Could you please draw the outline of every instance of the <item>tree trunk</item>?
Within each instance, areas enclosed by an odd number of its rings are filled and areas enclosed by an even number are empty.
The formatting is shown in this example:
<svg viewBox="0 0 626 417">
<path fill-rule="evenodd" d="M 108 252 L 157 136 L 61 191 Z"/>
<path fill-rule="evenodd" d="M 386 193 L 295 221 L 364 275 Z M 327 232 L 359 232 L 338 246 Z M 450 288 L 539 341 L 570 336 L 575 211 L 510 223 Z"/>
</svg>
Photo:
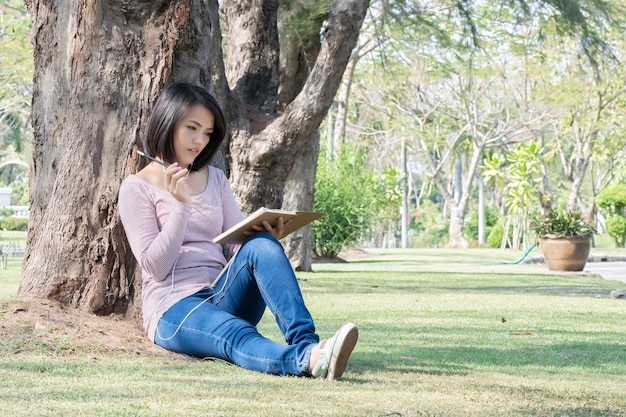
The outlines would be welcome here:
<svg viewBox="0 0 626 417">
<path fill-rule="evenodd" d="M 319 148 L 319 131 L 314 134 L 301 150 L 297 157 L 292 171 L 285 184 L 283 208 L 293 210 L 312 210 L 314 202 L 314 189 Z M 312 263 L 311 225 L 307 225 L 288 236 L 283 241 L 283 245 L 294 269 L 300 271 L 312 271 Z"/>
<path fill-rule="evenodd" d="M 478 174 L 477 178 L 478 184 L 478 245 L 482 246 L 486 244 L 486 233 L 485 192 L 484 182 L 482 176 Z"/>
<path fill-rule="evenodd" d="M 577 142 L 582 143 L 575 158 L 575 164 L 573 164 L 572 170 L 573 180 L 567 202 L 567 209 L 572 210 L 578 209 L 578 201 L 580 196 L 580 192 L 590 162 L 597 137 L 598 131 L 594 130 L 581 138 L 577 138 Z"/>
<path fill-rule="evenodd" d="M 336 99 L 337 105 L 337 112 L 335 121 L 333 149 L 338 149 L 340 144 L 345 143 L 347 117 L 348 111 L 348 103 L 350 95 L 352 83 L 356 66 L 360 58 L 359 54 L 354 54 L 350 60 L 342 78 L 341 88 L 340 89 Z"/>
<path fill-rule="evenodd" d="M 282 2 L 279 9 L 280 59 L 280 82 L 278 98 L 278 110 L 283 111 L 287 104 L 291 103 L 302 89 L 319 54 L 321 46 L 319 34 L 324 22 L 325 16 L 319 13 L 314 13 L 306 6 L 318 8 L 318 4 L 307 4 L 299 2 Z M 282 207 L 286 209 L 312 210 L 314 203 L 314 189 L 319 149 L 319 133 L 317 129 L 302 148 L 297 153 L 293 168 L 288 177 L 285 187 Z M 283 239 L 282 243 L 294 269 L 301 271 L 311 271 L 312 263 L 311 226 L 308 225 Z M 300 23 L 306 19 L 306 26 Z"/>
<path fill-rule="evenodd" d="M 446 200 L 450 206 L 450 218 L 449 233 L 450 241 L 447 246 L 450 248 L 468 248 L 469 244 L 463 236 L 463 231 L 466 212 L 472 195 L 473 183 L 482 155 L 483 148 L 482 144 L 476 144 L 473 150 L 461 190 L 460 197 L 458 201 L 449 194 L 445 194 Z M 460 164 L 457 158 L 456 168 L 460 170 Z M 457 175 L 456 181 L 462 181 L 463 174 L 460 180 Z"/>
<path fill-rule="evenodd" d="M 458 204 L 462 198 L 463 192 L 463 162 L 461 156 L 462 155 L 458 155 L 455 162 L 454 167 L 452 182 L 453 197 L 455 202 Z"/>
<path fill-rule="evenodd" d="M 366 12 L 368 0 L 333 1 L 330 15 L 322 35 L 322 44 L 318 58 L 303 88 L 294 100 L 286 106 L 283 113 L 279 115 L 254 107 L 265 101 L 260 99 L 255 103 L 247 103 L 247 111 L 250 118 L 250 128 L 233 132 L 230 148 L 232 159 L 232 174 L 231 181 L 235 195 L 244 212 L 250 212 L 262 206 L 281 207 L 283 200 L 283 191 L 288 177 L 292 170 L 298 151 L 303 147 L 320 125 L 330 106 L 358 37 L 358 32 Z M 246 50 L 256 53 L 254 40 L 239 44 L 240 48 L 232 49 L 227 62 L 237 62 L 237 67 L 247 67 L 246 73 L 253 72 L 254 66 L 249 56 L 256 56 Z M 247 11 L 239 8 L 224 7 L 232 29 L 231 19 L 237 22 L 246 22 L 254 16 L 245 16 Z M 265 82 L 254 83 L 257 88 L 274 88 L 270 79 Z M 264 94 L 259 91 L 258 96 L 270 96 L 274 93 L 270 91 Z M 234 68 L 232 63 L 227 69 Z M 244 101 L 239 97 L 238 102 Z"/>
<path fill-rule="evenodd" d="M 464 221 L 465 209 L 459 205 L 450 207 L 450 213 L 449 236 L 450 240 L 446 248 L 468 248 L 469 244 L 463 236 Z"/>
<path fill-rule="evenodd" d="M 248 52 L 240 67 L 230 67 L 231 96 L 226 79 L 222 55 L 217 1 L 191 0 L 180 2 L 51 1 L 27 1 L 32 20 L 35 61 L 32 118 L 34 131 L 31 191 L 31 212 L 22 280 L 18 291 L 20 295 L 51 299 L 98 314 L 123 313 L 134 315 L 139 309 L 140 277 L 117 213 L 117 194 L 122 179 L 137 170 L 138 161 L 133 151 L 140 140 L 152 104 L 165 84 L 174 81 L 188 81 L 203 85 L 215 93 L 225 109 L 233 134 L 230 140 L 230 155 L 220 161 L 227 171 L 226 161 L 232 161 L 233 185 L 244 210 L 261 205 L 280 207 L 283 188 L 297 153 L 316 129 L 329 106 L 353 47 L 368 4 L 366 0 L 339 1 L 333 6 L 324 35 L 324 44 L 316 65 L 302 92 L 280 118 L 275 115 L 277 76 L 274 58 L 279 55 L 273 37 L 275 2 L 240 4 L 243 19 L 231 21 L 230 45 Z M 264 42 L 247 43 L 260 36 Z"/>
<path fill-rule="evenodd" d="M 275 207 L 285 206 L 307 210 L 312 208 L 312 196 L 298 196 L 294 190 L 306 190 L 312 194 L 319 143 L 317 130 L 331 103 L 348 60 L 358 37 L 358 32 L 366 11 L 367 1 L 334 2 L 320 47 L 319 43 L 319 31 L 315 31 L 315 38 L 306 40 L 297 48 L 287 41 L 283 51 L 287 58 L 283 60 L 280 86 L 275 81 L 274 72 L 268 69 L 278 65 L 278 53 L 266 53 L 260 66 L 257 59 L 259 38 L 275 40 L 274 34 L 264 35 L 259 30 L 246 34 L 245 39 L 236 41 L 237 48 L 230 48 L 226 68 L 231 85 L 237 85 L 233 92 L 246 120 L 237 124 L 241 128 L 234 130 L 230 147 L 231 159 L 231 182 L 237 199 L 244 212 L 250 212 L 262 206 Z M 292 236 L 284 242 L 287 253 L 295 267 L 310 271 L 310 227 Z M 223 4 L 231 30 L 230 38 L 234 38 L 232 30 L 239 32 L 238 27 L 245 24 L 261 13 L 254 8 L 242 7 L 238 2 L 228 1 Z M 239 73 L 256 73 L 255 82 L 233 83 Z M 264 0 L 263 13 L 276 9 L 276 2 Z M 283 194 L 286 188 L 292 190 L 285 205 Z M 253 88 L 256 101 L 245 100 Z M 309 78 L 292 77 L 310 71 Z M 311 58 L 317 58 L 311 69 Z M 297 16 L 300 10 L 290 10 Z M 277 98 L 275 106 L 268 105 Z"/>
<path fill-rule="evenodd" d="M 200 82 L 207 82 L 209 47 L 200 52 L 189 49 L 197 33 L 199 23 L 210 21 L 208 9 L 200 2 L 141 2 L 124 5 L 101 1 L 87 3 L 79 1 L 27 2 L 32 17 L 35 61 L 32 119 L 34 131 L 31 194 L 31 212 L 22 279 L 18 294 L 52 299 L 100 314 L 129 312 L 139 291 L 134 259 L 127 245 L 117 213 L 117 192 L 121 180 L 136 169 L 137 161 L 131 157 L 149 108 L 165 82 L 172 79 L 176 68 L 186 68 L 184 75 Z M 186 45 L 188 56 L 183 56 L 177 43 Z"/>
<path fill-rule="evenodd" d="M 403 140 L 401 144 L 401 168 L 402 172 L 401 183 L 401 191 L 402 195 L 401 204 L 401 246 L 404 250 L 409 247 L 408 240 L 408 220 L 409 202 L 408 200 L 409 196 L 407 158 L 407 149 L 406 142 Z"/>
</svg>

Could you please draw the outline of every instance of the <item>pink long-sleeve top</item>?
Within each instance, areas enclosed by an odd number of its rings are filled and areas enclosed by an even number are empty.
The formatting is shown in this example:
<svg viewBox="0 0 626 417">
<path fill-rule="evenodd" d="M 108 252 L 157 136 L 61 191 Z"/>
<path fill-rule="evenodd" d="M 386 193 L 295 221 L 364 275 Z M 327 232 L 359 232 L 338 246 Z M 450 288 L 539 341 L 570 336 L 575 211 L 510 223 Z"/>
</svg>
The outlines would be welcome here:
<svg viewBox="0 0 626 417">
<path fill-rule="evenodd" d="M 154 341 L 158 320 L 176 302 L 205 288 L 213 286 L 215 280 L 227 262 L 220 245 L 212 242 L 213 238 L 243 219 L 227 179 L 221 170 L 210 166 L 207 187 L 203 193 L 193 196 L 190 205 L 177 200 L 168 192 L 151 185 L 134 174 L 124 179 L 119 192 L 119 212 L 131 249 L 142 270 L 142 311 L 144 328 L 150 340 Z"/>
</svg>

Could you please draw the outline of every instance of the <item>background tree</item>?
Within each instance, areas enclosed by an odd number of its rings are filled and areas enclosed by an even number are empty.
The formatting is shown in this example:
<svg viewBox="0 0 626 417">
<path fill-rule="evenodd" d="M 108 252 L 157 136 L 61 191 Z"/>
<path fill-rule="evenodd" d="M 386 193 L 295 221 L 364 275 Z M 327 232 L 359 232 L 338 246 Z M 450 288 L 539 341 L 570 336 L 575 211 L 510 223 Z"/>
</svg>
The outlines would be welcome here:
<svg viewBox="0 0 626 417">
<path fill-rule="evenodd" d="M 555 169 L 561 170 L 564 187 L 569 191 L 562 204 L 570 209 L 580 209 L 591 213 L 594 209 L 594 195 L 612 179 L 621 165 L 621 157 L 625 144 L 622 125 L 624 97 L 626 90 L 622 65 L 617 60 L 600 57 L 596 67 L 592 67 L 589 62 L 576 55 L 571 53 L 571 42 L 565 42 L 564 51 L 560 51 L 556 48 L 549 52 L 543 52 L 552 59 L 558 59 L 561 65 L 558 72 L 553 69 L 539 72 L 536 83 L 541 92 L 543 101 L 549 106 L 552 120 L 543 137 L 547 147 L 554 152 Z M 583 198 L 582 193 L 586 189 L 587 198 Z"/>
<path fill-rule="evenodd" d="M 596 202 L 598 206 L 606 211 L 606 229 L 609 234 L 614 240 L 618 247 L 625 247 L 626 243 L 626 183 L 617 183 L 604 188 L 597 196 Z"/>
<path fill-rule="evenodd" d="M 501 248 L 509 247 L 517 250 L 523 241 L 525 250 L 528 246 L 527 237 L 528 218 L 529 214 L 539 211 L 538 207 L 542 206 L 542 200 L 547 192 L 541 188 L 542 180 L 545 176 L 543 148 L 539 142 L 533 141 L 520 144 L 504 156 L 496 152 L 491 157 L 485 159 L 482 174 L 487 183 L 493 182 L 505 190 L 504 217 Z"/>
<path fill-rule="evenodd" d="M 448 2 L 420 3 L 400 1 L 395 3 L 375 2 L 373 7 L 388 8 L 375 35 L 384 34 L 384 47 L 362 60 L 355 91 L 357 105 L 353 109 L 353 123 L 364 134 L 355 136 L 360 142 L 365 133 L 375 137 L 381 151 L 394 148 L 387 145 L 397 141 L 401 125 L 406 138 L 418 146 L 409 147 L 409 165 L 422 166 L 422 184 L 436 183 L 443 203 L 442 209 L 449 222 L 450 244 L 465 245 L 462 233 L 467 210 L 472 206 L 475 193 L 473 185 L 475 161 L 480 161 L 485 151 L 491 147 L 501 147 L 504 152 L 520 141 L 546 136 L 556 116 L 545 107 L 551 102 L 535 88 L 542 75 L 563 79 L 562 53 L 577 56 L 592 72 L 608 61 L 599 58 L 610 57 L 615 36 L 606 36 L 608 27 L 619 27 L 621 5 L 596 1 L 573 2 L 517 1 L 503 3 Z M 401 150 L 397 147 L 396 153 L 388 158 L 400 168 Z M 544 43 L 556 51 L 551 55 L 545 55 Z M 380 152 L 369 152 L 379 158 Z M 544 189 L 549 190 L 551 185 L 546 183 Z"/>
<path fill-rule="evenodd" d="M 30 147 L 32 132 L 29 125 L 30 107 L 30 98 L 32 91 L 32 46 L 29 41 L 29 35 L 31 27 L 24 4 L 17 0 L 0 2 L 0 71 L 0 184 L 11 186 L 15 195 L 11 204 L 18 205 L 24 205 L 24 199 L 28 200 L 28 174 L 31 157 Z"/>
<path fill-rule="evenodd" d="M 470 208 L 473 195 L 471 169 L 481 152 L 480 140 L 524 120 L 530 120 L 545 109 L 528 98 L 538 79 L 515 72 L 522 60 L 555 69 L 553 84 L 557 85 L 561 56 L 546 56 L 533 44 L 565 34 L 574 38 L 573 51 L 589 60 L 592 73 L 603 64 L 595 58 L 607 49 L 596 29 L 612 27 L 621 4 L 598 1 L 515 1 L 501 3 L 374 1 L 372 16 L 381 19 L 369 28 L 359 45 L 386 45 L 360 57 L 357 65 L 346 71 L 366 9 L 367 0 L 334 1 L 330 3 L 226 0 L 221 3 L 226 36 L 223 41 L 218 1 L 156 2 L 123 2 L 64 0 L 28 0 L 27 5 L 32 17 L 35 64 L 32 119 L 34 129 L 30 227 L 20 294 L 54 299 L 100 313 L 133 311 L 138 294 L 137 270 L 116 214 L 118 183 L 141 164 L 134 154 L 152 103 L 166 82 L 190 81 L 205 85 L 223 102 L 232 132 L 217 163 L 229 174 L 238 199 L 245 213 L 263 205 L 278 207 L 290 201 L 309 201 L 318 146 L 317 129 L 331 105 L 342 76 L 355 75 L 350 89 L 359 100 L 344 101 L 347 137 L 376 148 L 367 153 L 376 156 L 381 171 L 390 166 L 420 178 L 406 182 L 416 191 L 411 199 L 422 207 L 440 207 L 449 217 L 453 187 L 471 197 L 459 212 Z M 604 164 L 599 158 L 591 157 L 595 183 L 620 162 L 618 158 Z M 612 137 L 602 125 L 594 149 L 610 155 Z M 433 171 L 421 154 L 432 158 L 441 175 L 439 190 L 434 191 Z M 306 14 L 312 16 L 309 30 L 288 31 L 299 25 Z M 622 120 L 618 110 L 604 120 L 620 127 Z M 554 137 L 543 127 L 533 131 L 548 143 Z M 310 180 L 300 190 L 292 185 L 296 177 Z M 513 92 L 504 96 L 492 86 Z M 471 78 L 458 68 L 471 68 Z M 291 33 L 302 39 L 291 44 Z M 455 240 L 461 223 L 455 222 Z M 307 198 L 297 198 L 302 189 Z M 514 54 L 520 48 L 529 53 Z"/>
<path fill-rule="evenodd" d="M 278 106 L 279 112 L 298 95 L 311 71 L 321 48 L 320 31 L 330 11 L 330 1 L 305 0 L 307 1 L 280 1 L 278 19 L 280 51 L 280 84 L 278 92 Z M 310 210 L 314 203 L 314 188 L 320 142 L 319 133 L 316 129 L 297 154 L 291 171 L 285 185 L 282 207 L 292 210 Z M 297 270 L 310 271 L 312 262 L 311 225 L 307 225 L 288 236 L 282 242 L 293 267 Z"/>
<path fill-rule="evenodd" d="M 223 1 L 222 6 L 228 25 L 227 43 L 229 52 L 224 60 L 217 1 L 111 3 L 103 1 L 86 3 L 77 0 L 37 1 L 26 2 L 33 21 L 35 67 L 32 116 L 34 130 L 31 214 L 20 294 L 53 299 L 97 313 L 133 313 L 138 306 L 139 276 L 117 215 L 117 192 L 122 178 L 135 171 L 140 162 L 132 151 L 138 146 L 150 107 L 166 82 L 189 81 L 206 86 L 220 99 L 226 111 L 231 132 L 222 166 L 228 165 L 235 194 L 244 211 L 248 212 L 262 205 L 276 207 L 282 204 L 284 186 L 299 151 L 314 133 L 329 108 L 355 43 L 367 6 L 367 0 L 333 1 L 323 32 L 319 54 L 300 92 L 279 112 L 279 75 L 278 1 L 270 0 L 259 2 Z"/>
</svg>

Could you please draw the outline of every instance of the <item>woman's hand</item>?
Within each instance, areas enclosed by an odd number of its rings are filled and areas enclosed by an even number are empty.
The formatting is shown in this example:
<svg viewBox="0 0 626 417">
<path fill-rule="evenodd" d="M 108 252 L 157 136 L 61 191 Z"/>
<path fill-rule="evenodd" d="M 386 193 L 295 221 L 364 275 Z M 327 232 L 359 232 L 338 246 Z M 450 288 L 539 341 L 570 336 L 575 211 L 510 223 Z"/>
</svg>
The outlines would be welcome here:
<svg viewBox="0 0 626 417">
<path fill-rule="evenodd" d="M 187 204 L 191 203 L 191 196 L 189 193 L 186 181 L 189 173 L 188 169 L 180 167 L 178 163 L 174 163 L 165 169 L 166 185 L 168 191 L 178 200 Z"/>
<path fill-rule="evenodd" d="M 268 221 L 263 221 L 261 225 L 253 225 L 252 228 L 257 232 L 262 231 L 266 231 L 270 233 L 274 238 L 278 240 L 281 238 L 284 231 L 284 224 L 283 217 L 278 217 L 276 224 L 273 228 Z M 247 232 L 245 234 L 252 234 L 255 232 Z"/>
</svg>

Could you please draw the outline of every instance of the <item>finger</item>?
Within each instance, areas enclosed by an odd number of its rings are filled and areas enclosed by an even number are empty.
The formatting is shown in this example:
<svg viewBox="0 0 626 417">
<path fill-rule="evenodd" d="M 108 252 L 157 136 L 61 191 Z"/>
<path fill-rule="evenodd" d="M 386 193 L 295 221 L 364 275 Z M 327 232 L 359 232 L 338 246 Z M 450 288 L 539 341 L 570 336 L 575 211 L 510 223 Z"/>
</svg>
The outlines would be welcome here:
<svg viewBox="0 0 626 417">
<path fill-rule="evenodd" d="M 168 186 L 168 190 L 174 197 L 180 201 L 188 203 L 192 200 L 188 191 L 187 182 L 186 182 L 188 170 L 183 168 L 180 168 L 173 173 L 174 174 L 169 175 L 170 181 Z"/>
<path fill-rule="evenodd" d="M 279 238 L 282 236 L 284 228 L 284 222 L 283 217 L 278 217 L 272 233 L 276 236 L 275 237 Z"/>
<path fill-rule="evenodd" d="M 175 163 L 173 163 L 166 168 L 163 168 L 164 171 L 166 175 L 170 175 L 170 176 L 179 171 L 181 168 L 176 161 Z"/>
<path fill-rule="evenodd" d="M 186 176 L 187 176 L 188 170 L 187 168 L 177 167 L 176 167 L 172 169 L 168 168 L 168 171 L 166 171 L 166 176 L 170 177 L 171 180 L 177 180 Z"/>
<path fill-rule="evenodd" d="M 188 170 L 185 168 L 180 168 L 179 170 L 171 175 L 172 179 L 172 180 L 179 181 L 187 177 Z"/>
<path fill-rule="evenodd" d="M 171 185 L 173 175 L 174 175 L 182 169 L 177 163 L 172 164 L 166 168 L 164 168 L 164 172 L 166 177 L 166 183 L 169 188 L 170 183 Z"/>
<path fill-rule="evenodd" d="M 282 217 L 278 217 L 276 223 L 276 225 L 271 229 L 273 230 L 267 230 L 275 237 L 273 238 L 279 239 L 282 237 L 284 228 L 284 224 L 283 219 Z"/>
<path fill-rule="evenodd" d="M 262 225 L 265 231 L 269 232 L 271 233 L 273 229 L 272 225 L 267 221 L 265 219 L 263 222 L 262 220 Z"/>
</svg>

